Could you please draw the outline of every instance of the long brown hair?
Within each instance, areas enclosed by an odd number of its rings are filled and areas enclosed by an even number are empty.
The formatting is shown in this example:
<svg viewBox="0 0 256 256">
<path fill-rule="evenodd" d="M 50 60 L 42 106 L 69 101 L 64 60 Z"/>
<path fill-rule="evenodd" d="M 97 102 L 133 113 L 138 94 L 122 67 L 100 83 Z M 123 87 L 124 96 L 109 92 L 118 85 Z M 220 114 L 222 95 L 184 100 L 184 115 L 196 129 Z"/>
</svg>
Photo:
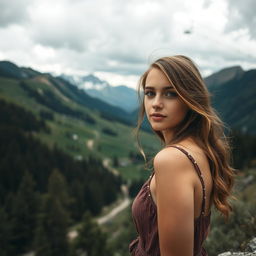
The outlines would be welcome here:
<svg viewBox="0 0 256 256">
<path fill-rule="evenodd" d="M 145 87 L 145 82 L 148 74 L 152 68 L 158 68 L 164 73 L 179 96 L 189 108 L 187 115 L 174 133 L 173 140 L 165 144 L 172 144 L 177 143 L 186 138 L 192 136 L 197 144 L 203 149 L 209 161 L 213 182 L 213 191 L 212 198 L 215 206 L 228 220 L 232 207 L 228 199 L 231 195 L 232 188 L 234 184 L 234 170 L 231 166 L 231 150 L 228 138 L 224 133 L 225 126 L 214 109 L 212 108 L 210 100 L 210 95 L 197 67 L 191 59 L 182 55 L 161 58 L 152 63 L 147 71 L 141 77 L 139 82 L 138 91 L 139 97 L 141 92 Z M 144 101 L 144 97 L 141 102 L 137 126 L 135 130 L 140 150 L 145 157 L 145 155 L 140 145 L 139 138 L 139 131 L 145 114 Z M 160 131 L 154 131 L 162 141 L 164 144 L 164 137 Z"/>
</svg>

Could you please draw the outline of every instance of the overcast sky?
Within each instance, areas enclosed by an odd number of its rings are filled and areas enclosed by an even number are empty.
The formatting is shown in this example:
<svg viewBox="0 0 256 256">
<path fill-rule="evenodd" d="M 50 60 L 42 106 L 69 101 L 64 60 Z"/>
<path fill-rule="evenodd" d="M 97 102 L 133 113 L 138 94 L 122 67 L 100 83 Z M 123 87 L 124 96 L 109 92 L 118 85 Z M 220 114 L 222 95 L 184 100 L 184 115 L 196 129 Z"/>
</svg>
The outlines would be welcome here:
<svg viewBox="0 0 256 256">
<path fill-rule="evenodd" d="M 238 65 L 242 66 L 245 70 L 256 68 L 256 0 L 185 0 L 76 0 L 0 0 L 0 60 L 9 60 L 20 66 L 28 66 L 43 72 L 53 72 L 57 74 L 87 74 L 92 72 L 113 85 L 124 84 L 135 88 L 139 76 L 153 60 L 161 56 L 181 54 L 191 57 L 198 65 L 203 75 L 206 76 L 223 68 Z"/>
</svg>

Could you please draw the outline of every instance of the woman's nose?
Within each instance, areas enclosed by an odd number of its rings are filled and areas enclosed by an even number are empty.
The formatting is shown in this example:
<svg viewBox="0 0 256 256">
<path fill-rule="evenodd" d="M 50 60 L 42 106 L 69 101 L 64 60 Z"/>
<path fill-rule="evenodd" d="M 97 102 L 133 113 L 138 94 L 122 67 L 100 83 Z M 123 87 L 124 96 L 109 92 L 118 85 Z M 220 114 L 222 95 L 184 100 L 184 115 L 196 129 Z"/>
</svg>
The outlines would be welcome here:
<svg viewBox="0 0 256 256">
<path fill-rule="evenodd" d="M 161 97 L 160 96 L 156 96 L 153 101 L 152 107 L 155 108 L 162 108 L 163 107 L 163 103 Z"/>
</svg>

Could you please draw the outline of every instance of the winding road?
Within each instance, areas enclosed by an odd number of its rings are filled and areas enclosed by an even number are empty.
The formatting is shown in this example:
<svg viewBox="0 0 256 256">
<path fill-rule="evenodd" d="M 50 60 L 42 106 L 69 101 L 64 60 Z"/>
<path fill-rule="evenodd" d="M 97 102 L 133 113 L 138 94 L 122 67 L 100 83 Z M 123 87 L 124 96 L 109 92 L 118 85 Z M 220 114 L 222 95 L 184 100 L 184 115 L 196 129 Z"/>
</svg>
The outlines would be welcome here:
<svg viewBox="0 0 256 256">
<path fill-rule="evenodd" d="M 101 217 L 95 219 L 99 225 L 102 225 L 109 221 L 110 221 L 119 213 L 129 206 L 130 202 L 130 198 L 128 196 L 128 189 L 127 185 L 122 185 L 121 188 L 124 198 L 121 203 L 114 208 L 107 214 Z M 74 239 L 76 236 L 77 238 L 78 232 L 75 230 L 68 232 L 68 236 L 70 240 Z"/>
<path fill-rule="evenodd" d="M 100 225 L 102 225 L 109 221 L 110 221 L 119 213 L 129 206 L 130 202 L 130 199 L 128 195 L 128 186 L 123 184 L 122 186 L 121 184 L 121 190 L 123 195 L 123 199 L 120 204 L 119 204 L 115 207 L 107 214 L 103 216 L 96 218 L 97 223 Z M 110 159 L 108 158 L 104 158 L 102 162 L 103 166 L 115 175 L 119 175 L 119 172 L 114 168 L 110 166 Z M 68 232 L 68 236 L 71 240 L 78 236 L 78 232 L 75 230 Z"/>
</svg>

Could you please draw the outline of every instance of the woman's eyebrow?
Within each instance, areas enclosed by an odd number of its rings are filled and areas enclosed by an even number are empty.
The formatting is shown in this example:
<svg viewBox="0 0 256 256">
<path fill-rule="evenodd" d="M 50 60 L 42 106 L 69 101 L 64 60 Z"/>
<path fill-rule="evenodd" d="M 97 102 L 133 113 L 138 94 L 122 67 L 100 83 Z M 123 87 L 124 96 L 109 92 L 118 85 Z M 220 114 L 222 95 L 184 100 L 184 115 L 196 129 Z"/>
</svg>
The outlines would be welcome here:
<svg viewBox="0 0 256 256">
<path fill-rule="evenodd" d="M 165 86 L 167 87 L 163 87 L 162 90 L 175 89 L 171 86 Z M 149 86 L 145 86 L 144 90 L 145 89 L 148 89 L 155 90 L 155 87 Z"/>
</svg>

